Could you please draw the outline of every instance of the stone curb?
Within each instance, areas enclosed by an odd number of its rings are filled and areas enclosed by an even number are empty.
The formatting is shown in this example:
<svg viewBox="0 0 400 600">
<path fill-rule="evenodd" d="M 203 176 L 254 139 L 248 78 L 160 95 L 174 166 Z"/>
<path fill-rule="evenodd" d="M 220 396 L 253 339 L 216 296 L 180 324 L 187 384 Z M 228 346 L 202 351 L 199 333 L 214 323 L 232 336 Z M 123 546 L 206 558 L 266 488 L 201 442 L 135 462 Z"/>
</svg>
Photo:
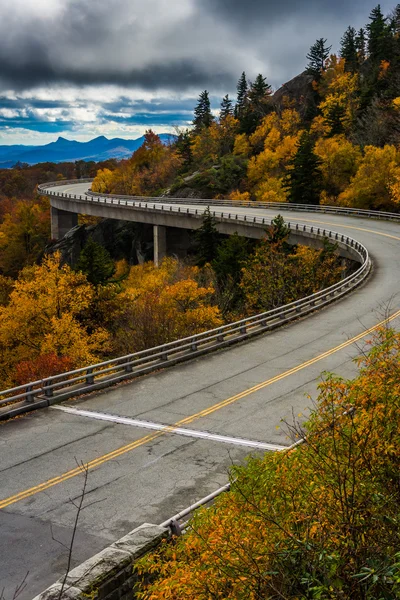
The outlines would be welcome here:
<svg viewBox="0 0 400 600">
<path fill-rule="evenodd" d="M 133 600 L 135 596 L 135 585 L 138 580 L 134 565 L 135 561 L 160 544 L 162 540 L 168 538 L 169 530 L 156 525 L 145 523 L 86 561 L 76 567 L 68 573 L 62 594 L 61 593 L 63 578 L 34 598 L 34 600 L 84 600 Z"/>
</svg>

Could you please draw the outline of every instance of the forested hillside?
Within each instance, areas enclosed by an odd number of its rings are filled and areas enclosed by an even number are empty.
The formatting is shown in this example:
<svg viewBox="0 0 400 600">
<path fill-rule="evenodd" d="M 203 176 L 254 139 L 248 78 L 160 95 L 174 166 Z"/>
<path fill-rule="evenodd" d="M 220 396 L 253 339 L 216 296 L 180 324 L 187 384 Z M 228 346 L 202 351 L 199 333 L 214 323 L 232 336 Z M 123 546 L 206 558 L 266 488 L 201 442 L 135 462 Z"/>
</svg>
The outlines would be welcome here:
<svg viewBox="0 0 400 600">
<path fill-rule="evenodd" d="M 398 211 L 400 198 L 400 4 L 388 18 L 377 8 L 372 11 L 367 27 L 357 32 L 351 26 L 344 32 L 339 55 L 332 54 L 326 39 L 318 39 L 305 59 L 306 71 L 274 93 L 262 74 L 250 83 L 244 72 L 238 81 L 236 102 L 224 96 L 218 115 L 212 111 L 208 92 L 203 91 L 195 108 L 192 128 L 181 132 L 172 145 L 165 145 L 156 134 L 148 130 L 143 144 L 128 160 L 91 163 L 24 165 L 0 173 L 0 386 L 5 387 L 172 340 L 287 303 L 336 282 L 351 265 L 339 262 L 335 247 L 327 243 L 323 251 L 288 246 L 286 226 L 280 217 L 264 240 L 257 245 L 236 235 L 226 239 L 218 234 L 210 213 L 205 217 L 202 229 L 193 238 L 192 252 L 184 262 L 168 258 L 158 271 L 152 263 L 136 265 L 130 256 L 112 256 L 88 234 L 88 240 L 78 259 L 67 265 L 50 247 L 50 220 L 48 200 L 35 194 L 36 184 L 46 181 L 95 176 L 93 190 L 138 195 L 221 197 L 250 200 L 332 204 Z"/>
<path fill-rule="evenodd" d="M 208 91 L 201 92 L 196 108 L 192 129 L 181 132 L 175 145 L 165 148 L 155 134 L 148 132 L 144 146 L 112 173 L 108 169 L 99 171 L 94 187 L 97 191 L 142 195 L 169 194 L 173 196 L 213 198 L 220 197 L 269 201 L 330 204 L 397 211 L 400 201 L 400 4 L 386 18 L 378 6 L 372 10 L 368 24 L 358 32 L 351 26 L 344 32 L 339 53 L 333 54 L 327 40 L 318 38 L 305 59 L 306 71 L 274 94 L 265 77 L 260 74 L 253 82 L 249 82 L 244 72 L 239 79 L 235 103 L 228 95 L 224 97 L 218 115 L 212 111 Z"/>
</svg>

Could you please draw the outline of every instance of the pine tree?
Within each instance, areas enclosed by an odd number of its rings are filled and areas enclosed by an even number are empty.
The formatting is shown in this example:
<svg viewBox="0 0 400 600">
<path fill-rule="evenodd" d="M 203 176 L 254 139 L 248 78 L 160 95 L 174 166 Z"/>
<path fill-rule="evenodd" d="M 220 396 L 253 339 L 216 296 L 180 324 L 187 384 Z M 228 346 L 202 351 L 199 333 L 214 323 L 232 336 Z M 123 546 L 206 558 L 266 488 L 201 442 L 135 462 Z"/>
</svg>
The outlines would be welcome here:
<svg viewBox="0 0 400 600">
<path fill-rule="evenodd" d="M 196 262 L 198 266 L 203 266 L 207 263 L 211 263 L 216 258 L 218 246 L 220 242 L 221 237 L 217 230 L 215 220 L 210 211 L 208 206 L 204 213 L 202 226 L 196 231 L 195 237 L 197 245 Z"/>
<path fill-rule="evenodd" d="M 95 285 L 100 285 L 105 283 L 113 274 L 115 270 L 115 266 L 108 251 L 91 238 L 89 238 L 79 257 L 75 270 L 80 271 L 86 275 L 89 282 Z"/>
<path fill-rule="evenodd" d="M 299 139 L 297 152 L 289 163 L 289 168 L 285 182 L 285 187 L 288 192 L 288 200 L 292 203 L 319 205 L 320 195 L 322 189 L 322 173 L 320 169 L 321 162 L 318 156 L 314 152 L 314 141 L 309 133 L 306 130 Z"/>
<path fill-rule="evenodd" d="M 216 257 L 212 262 L 212 266 L 219 282 L 223 282 L 230 277 L 236 284 L 240 281 L 241 275 L 241 269 L 249 254 L 250 246 L 249 240 L 244 237 L 240 236 L 236 233 L 232 234 L 218 246 L 217 250 Z"/>
<path fill-rule="evenodd" d="M 233 116 L 233 104 L 228 94 L 223 98 L 223 99 L 220 106 L 220 119 L 221 121 L 225 119 L 229 116 Z"/>
<path fill-rule="evenodd" d="M 236 118 L 240 119 L 245 109 L 248 102 L 248 85 L 245 72 L 243 72 L 238 82 L 237 87 L 237 100 L 234 113 Z"/>
<path fill-rule="evenodd" d="M 259 74 L 256 79 L 251 85 L 248 95 L 253 111 L 255 107 L 265 107 L 265 104 L 270 96 L 272 91 L 271 86 L 267 82 L 266 78 Z"/>
<path fill-rule="evenodd" d="M 188 129 L 184 131 L 180 131 L 175 143 L 175 147 L 179 156 L 183 159 L 182 170 L 183 172 L 187 171 L 190 167 L 192 163 L 193 159 L 192 146 L 192 138 Z"/>
<path fill-rule="evenodd" d="M 246 97 L 246 103 L 239 113 L 240 129 L 241 133 L 249 134 L 253 133 L 262 120 L 272 108 L 269 100 L 272 90 L 271 86 L 268 84 L 266 78 L 259 74 L 254 82 L 250 84 Z"/>
<path fill-rule="evenodd" d="M 367 25 L 368 35 L 368 50 L 370 58 L 373 62 L 378 63 L 386 59 L 390 59 L 391 49 L 391 36 L 390 25 L 387 24 L 387 20 L 382 13 L 381 6 L 379 5 L 371 11 L 370 18 L 371 22 Z"/>
<path fill-rule="evenodd" d="M 319 38 L 315 43 L 310 49 L 309 53 L 307 54 L 307 58 L 309 62 L 306 69 L 309 74 L 317 81 L 321 80 L 321 75 L 325 68 L 325 64 L 328 57 L 329 57 L 332 46 L 326 47 L 327 39 Z"/>
<path fill-rule="evenodd" d="M 274 244 L 284 244 L 288 237 L 289 237 L 290 231 L 289 227 L 286 224 L 284 219 L 281 215 L 277 215 L 271 222 L 271 227 L 267 231 L 267 237 L 270 242 Z M 288 244 L 286 247 L 289 248 Z"/>
<path fill-rule="evenodd" d="M 194 110 L 195 118 L 194 116 L 193 124 L 196 130 L 200 130 L 204 127 L 210 127 L 211 123 L 213 122 L 214 118 L 211 112 L 211 106 L 208 91 L 206 90 L 200 93 L 198 103 Z"/>
<path fill-rule="evenodd" d="M 341 40 L 341 48 L 340 53 L 341 57 L 345 60 L 345 67 L 346 71 L 355 72 L 358 68 L 358 57 L 356 39 L 356 30 L 352 27 L 348 27 Z"/>
<path fill-rule="evenodd" d="M 394 35 L 400 37 L 400 3 L 399 5 L 398 3 L 393 12 L 393 27 Z"/>
<path fill-rule="evenodd" d="M 360 65 L 364 63 L 366 59 L 366 55 L 367 41 L 366 32 L 364 28 L 361 28 L 358 33 L 355 40 L 356 44 L 356 48 L 358 56 L 358 62 Z"/>
</svg>

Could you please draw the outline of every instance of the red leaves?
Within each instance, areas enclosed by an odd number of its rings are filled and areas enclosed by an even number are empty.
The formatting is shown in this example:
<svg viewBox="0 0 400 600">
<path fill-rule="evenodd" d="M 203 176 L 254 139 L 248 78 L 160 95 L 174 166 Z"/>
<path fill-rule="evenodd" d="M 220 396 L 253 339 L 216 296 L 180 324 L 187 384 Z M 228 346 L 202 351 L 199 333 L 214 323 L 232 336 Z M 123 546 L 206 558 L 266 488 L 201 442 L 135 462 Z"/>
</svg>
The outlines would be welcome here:
<svg viewBox="0 0 400 600">
<path fill-rule="evenodd" d="M 17 364 L 15 368 L 15 380 L 18 385 L 21 385 L 31 381 L 42 379 L 71 370 L 73 367 L 72 359 L 66 356 L 58 356 L 55 354 L 46 354 L 40 356 L 35 359 L 28 361 L 23 361 Z"/>
</svg>

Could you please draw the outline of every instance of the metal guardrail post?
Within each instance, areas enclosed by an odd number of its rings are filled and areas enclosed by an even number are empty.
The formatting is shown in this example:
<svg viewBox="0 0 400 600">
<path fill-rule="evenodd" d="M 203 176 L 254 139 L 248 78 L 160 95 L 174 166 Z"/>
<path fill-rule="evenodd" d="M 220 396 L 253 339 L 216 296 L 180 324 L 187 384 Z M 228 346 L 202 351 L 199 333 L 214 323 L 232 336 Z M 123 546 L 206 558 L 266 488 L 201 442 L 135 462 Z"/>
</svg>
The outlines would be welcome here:
<svg viewBox="0 0 400 600">
<path fill-rule="evenodd" d="M 85 381 L 87 385 L 91 385 L 94 384 L 94 380 L 93 369 L 91 366 L 90 368 L 88 368 L 86 372 L 86 376 Z"/>
<path fill-rule="evenodd" d="M 33 403 L 34 401 L 34 394 L 32 393 L 33 389 L 33 387 L 32 385 L 28 385 L 26 388 L 26 396 L 25 401 L 28 403 Z"/>
<path fill-rule="evenodd" d="M 45 397 L 50 398 L 52 398 L 54 394 L 53 392 L 53 388 L 49 387 L 51 385 L 49 381 L 45 381 L 43 386 Z"/>
</svg>

